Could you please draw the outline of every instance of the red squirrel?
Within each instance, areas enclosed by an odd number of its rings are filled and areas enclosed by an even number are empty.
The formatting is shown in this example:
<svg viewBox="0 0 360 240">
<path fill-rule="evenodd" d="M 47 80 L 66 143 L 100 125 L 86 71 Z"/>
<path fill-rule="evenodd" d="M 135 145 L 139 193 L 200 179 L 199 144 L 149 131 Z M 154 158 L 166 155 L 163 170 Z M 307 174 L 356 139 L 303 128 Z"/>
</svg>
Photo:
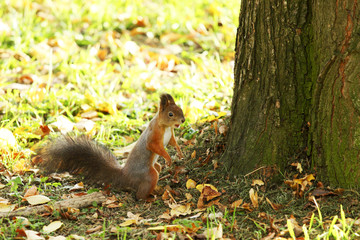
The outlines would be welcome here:
<svg viewBox="0 0 360 240">
<path fill-rule="evenodd" d="M 88 180 L 92 182 L 108 184 L 118 190 L 135 190 L 137 199 L 147 199 L 153 191 L 157 184 L 161 167 L 157 160 L 159 156 L 164 157 L 168 166 L 170 166 L 172 161 L 170 156 L 164 148 L 169 144 L 175 147 L 180 157 L 183 158 L 181 150 L 175 139 L 174 128 L 178 128 L 185 120 L 183 112 L 181 108 L 177 106 L 173 98 L 170 94 L 162 94 L 160 98 L 160 103 L 159 110 L 155 116 L 141 135 L 133 148 L 130 152 L 124 167 L 120 165 L 110 150 L 84 135 L 77 137 L 63 136 L 58 138 L 39 149 L 37 157 L 41 158 L 39 166 L 47 172 L 61 172 L 68 171 L 71 173 L 81 173 Z"/>
</svg>

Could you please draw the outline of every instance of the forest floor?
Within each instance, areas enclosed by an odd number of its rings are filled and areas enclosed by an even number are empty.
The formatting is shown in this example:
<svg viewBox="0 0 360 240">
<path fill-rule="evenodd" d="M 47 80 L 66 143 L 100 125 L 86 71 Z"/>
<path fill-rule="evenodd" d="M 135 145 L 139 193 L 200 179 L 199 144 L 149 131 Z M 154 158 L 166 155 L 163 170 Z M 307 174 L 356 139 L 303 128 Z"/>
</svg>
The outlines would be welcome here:
<svg viewBox="0 0 360 240">
<path fill-rule="evenodd" d="M 236 1 L 184 1 L 162 0 L 151 1 L 79 0 L 5 0 L 0 3 L 0 214 L 0 239 L 276 239 L 359 239 L 359 192 L 351 190 L 331 188 L 319 182 L 307 159 L 289 159 L 289 165 L 284 171 L 274 167 L 261 167 L 243 176 L 232 177 L 221 160 L 228 128 L 232 92 L 235 36 L 240 6 Z M 136 201 L 133 192 L 115 192 L 109 187 L 89 185 L 79 176 L 70 176 L 66 174 L 45 175 L 31 163 L 37 149 L 50 138 L 69 132 L 88 135 L 112 150 L 121 162 L 125 158 L 123 148 L 136 140 L 157 111 L 159 95 L 164 92 L 172 94 L 185 113 L 186 122 L 175 132 L 185 157 L 181 161 L 170 146 L 169 152 L 173 159 L 173 166 L 163 168 L 153 201 Z M 33 209 L 32 205 L 42 202 L 47 206 L 43 211 L 21 217 L 6 215 L 22 210 Z M 106 199 L 97 198 L 85 207 L 71 204 L 95 192 L 103 192 Z M 60 210 L 53 209 L 55 202 L 70 200 L 70 205 Z M 165 166 L 163 159 L 158 160 Z"/>
</svg>

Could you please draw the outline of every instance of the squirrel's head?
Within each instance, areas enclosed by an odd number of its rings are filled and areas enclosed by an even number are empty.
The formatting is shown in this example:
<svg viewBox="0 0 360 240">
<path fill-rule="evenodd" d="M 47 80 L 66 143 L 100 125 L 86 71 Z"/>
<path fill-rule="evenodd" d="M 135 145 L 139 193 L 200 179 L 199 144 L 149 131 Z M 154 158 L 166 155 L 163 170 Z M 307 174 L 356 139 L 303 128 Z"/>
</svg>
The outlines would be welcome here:
<svg viewBox="0 0 360 240">
<path fill-rule="evenodd" d="M 163 124 L 169 127 L 174 127 L 178 128 L 181 124 L 185 122 L 185 118 L 182 109 L 178 106 L 176 104 L 173 98 L 170 94 L 162 94 L 160 97 L 159 117 L 160 117 L 161 124 Z"/>
</svg>

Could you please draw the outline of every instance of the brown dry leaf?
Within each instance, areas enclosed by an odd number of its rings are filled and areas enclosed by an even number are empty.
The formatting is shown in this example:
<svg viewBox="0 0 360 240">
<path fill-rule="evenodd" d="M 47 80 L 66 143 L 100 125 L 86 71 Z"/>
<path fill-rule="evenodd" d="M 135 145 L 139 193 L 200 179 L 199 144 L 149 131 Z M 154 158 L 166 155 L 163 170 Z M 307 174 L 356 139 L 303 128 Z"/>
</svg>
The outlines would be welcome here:
<svg viewBox="0 0 360 240">
<path fill-rule="evenodd" d="M 240 199 L 235 201 L 231 204 L 231 208 L 239 208 L 243 202 L 243 199 Z"/>
<path fill-rule="evenodd" d="M 27 190 L 24 196 L 24 198 L 30 197 L 31 196 L 38 195 L 38 191 L 36 186 L 34 184 L 32 187 Z"/>
<path fill-rule="evenodd" d="M 291 166 L 295 166 L 298 171 L 300 172 L 298 173 L 302 173 L 303 170 L 301 164 L 298 162 L 294 162 L 296 163 L 291 163 Z"/>
<path fill-rule="evenodd" d="M 170 215 L 168 208 L 165 212 L 158 217 L 160 219 L 164 219 L 169 220 L 173 217 Z"/>
<path fill-rule="evenodd" d="M 191 159 L 195 159 L 196 157 L 196 150 L 194 150 L 191 155 Z"/>
<path fill-rule="evenodd" d="M 102 230 L 103 226 L 102 225 L 98 225 L 98 226 L 91 228 L 86 231 L 87 234 L 89 234 Z"/>
<path fill-rule="evenodd" d="M 228 130 L 228 127 L 225 125 L 221 125 L 219 128 L 219 133 L 225 136 Z"/>
<path fill-rule="evenodd" d="M 188 179 L 186 183 L 186 187 L 187 189 L 191 189 L 196 187 L 196 182 L 194 180 L 190 179 Z"/>
<path fill-rule="evenodd" d="M 148 231 L 160 231 L 177 232 L 185 232 L 185 227 L 184 227 L 180 225 L 167 225 L 163 226 L 158 226 L 147 228 Z"/>
<path fill-rule="evenodd" d="M 26 74 L 24 75 L 23 75 L 18 79 L 18 83 L 25 84 L 32 84 L 34 81 L 34 79 L 38 79 L 36 75 Z"/>
<path fill-rule="evenodd" d="M 141 219 L 143 219 L 143 218 L 139 216 L 142 214 L 134 214 L 130 212 L 127 213 L 127 218 L 125 218 L 125 222 L 121 223 L 120 226 L 125 227 L 125 226 L 129 226 L 133 224 L 139 224 Z"/>
<path fill-rule="evenodd" d="M 214 129 L 215 133 L 215 135 L 218 135 L 218 125 L 217 121 L 214 121 L 213 124 Z"/>
<path fill-rule="evenodd" d="M 50 128 L 46 125 L 42 125 L 40 126 L 41 134 L 40 133 L 41 137 L 43 137 L 50 134 Z"/>
<path fill-rule="evenodd" d="M 273 240 L 275 236 L 276 233 L 274 232 L 270 232 L 268 235 L 260 239 L 263 240 Z"/>
<path fill-rule="evenodd" d="M 202 189 L 201 194 L 199 198 L 197 203 L 197 207 L 198 209 L 202 209 L 210 206 L 214 204 L 218 204 L 218 201 L 219 199 L 211 201 L 213 199 L 221 195 L 214 186 L 213 186 L 209 184 L 204 184 L 204 186 L 199 188 L 198 188 L 199 184 L 196 189 Z M 216 190 L 214 190 L 215 188 Z"/>
<path fill-rule="evenodd" d="M 258 208 L 259 204 L 258 203 L 259 198 L 258 200 L 258 195 L 256 191 L 252 188 L 251 188 L 249 192 L 250 198 L 251 201 L 254 208 Z"/>
<path fill-rule="evenodd" d="M 206 200 L 209 201 L 221 195 L 221 193 L 220 193 L 216 190 L 215 190 L 209 186 L 205 186 L 202 191 L 201 195 L 203 195 Z"/>
<path fill-rule="evenodd" d="M 169 204 L 170 209 L 171 207 L 170 215 L 173 217 L 177 217 L 181 215 L 183 216 L 191 214 L 191 207 L 190 203 L 186 203 L 185 205 L 177 204 Z"/>
<path fill-rule="evenodd" d="M 302 178 L 298 179 L 290 180 L 286 180 L 285 183 L 286 184 L 290 186 L 295 192 L 294 193 L 298 196 L 303 196 L 305 190 L 308 185 L 312 185 L 311 180 L 312 182 L 315 178 L 313 174 L 309 174 Z"/>
<path fill-rule="evenodd" d="M 321 188 L 317 188 L 311 192 L 310 195 L 311 196 L 318 197 L 322 197 L 330 195 L 338 195 L 335 192 Z"/>
<path fill-rule="evenodd" d="M 262 186 L 264 185 L 264 182 L 263 181 L 259 179 L 255 179 L 254 181 L 253 179 L 251 186 L 257 186 L 255 185 Z"/>
<path fill-rule="evenodd" d="M 288 220 L 289 221 L 290 221 L 293 227 L 294 232 L 296 237 L 300 236 L 303 232 L 303 230 L 301 226 L 297 223 L 296 219 L 292 214 Z"/>
<path fill-rule="evenodd" d="M 267 197 L 266 200 L 275 211 L 276 211 L 282 208 L 283 206 L 279 204 L 272 203 Z"/>
</svg>

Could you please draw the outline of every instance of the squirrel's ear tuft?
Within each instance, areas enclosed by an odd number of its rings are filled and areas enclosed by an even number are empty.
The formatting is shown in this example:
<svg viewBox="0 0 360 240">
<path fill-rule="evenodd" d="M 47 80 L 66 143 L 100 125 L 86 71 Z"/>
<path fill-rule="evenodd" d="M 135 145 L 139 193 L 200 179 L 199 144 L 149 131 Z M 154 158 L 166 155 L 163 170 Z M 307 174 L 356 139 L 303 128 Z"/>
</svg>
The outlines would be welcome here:
<svg viewBox="0 0 360 240">
<path fill-rule="evenodd" d="M 170 105 L 171 104 L 175 104 L 175 102 L 173 98 L 170 94 L 165 93 L 160 96 L 160 111 L 164 110 L 166 106 Z"/>
</svg>

